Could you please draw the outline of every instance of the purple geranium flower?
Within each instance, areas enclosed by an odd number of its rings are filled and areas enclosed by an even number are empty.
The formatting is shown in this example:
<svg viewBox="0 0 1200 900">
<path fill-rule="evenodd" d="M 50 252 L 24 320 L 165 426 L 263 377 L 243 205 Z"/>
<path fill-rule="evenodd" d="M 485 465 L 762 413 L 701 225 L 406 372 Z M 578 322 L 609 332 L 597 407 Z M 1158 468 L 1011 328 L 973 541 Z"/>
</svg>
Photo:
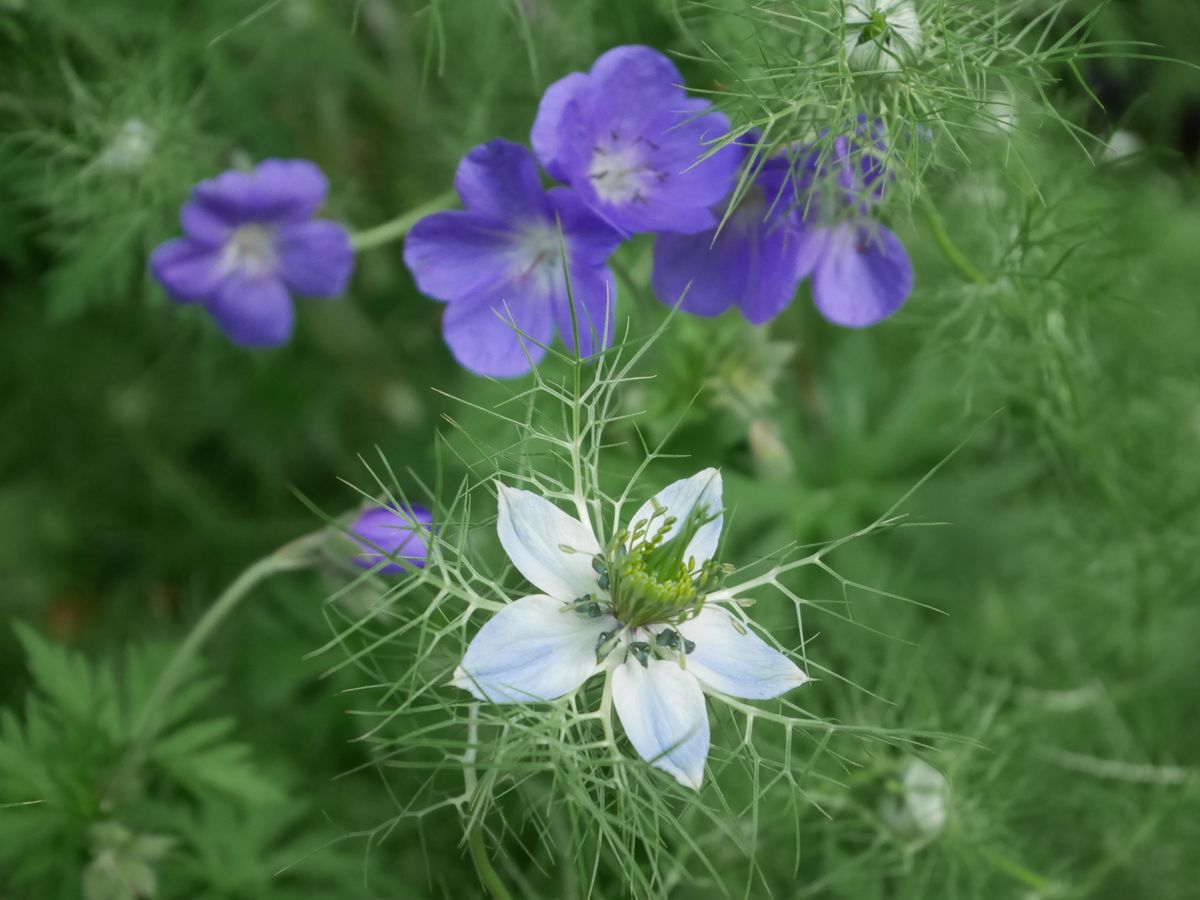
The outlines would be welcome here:
<svg viewBox="0 0 1200 900">
<path fill-rule="evenodd" d="M 621 46 L 600 55 L 589 73 L 573 73 L 552 84 L 543 96 L 532 132 L 532 145 L 548 173 L 572 186 L 589 206 L 624 233 L 652 231 L 695 232 L 711 229 L 717 223 L 710 208 L 728 194 L 740 158 L 735 148 L 724 148 L 701 162 L 706 144 L 729 134 L 729 121 L 702 99 L 687 97 L 679 71 L 664 55 L 646 46 Z"/>
<path fill-rule="evenodd" d="M 173 300 L 204 305 L 233 343 L 244 346 L 270 346 L 285 343 L 293 332 L 294 316 L 291 293 L 320 297 L 335 297 L 344 291 L 355 262 L 347 230 L 332 221 L 312 219 L 327 194 L 327 180 L 318 167 L 309 161 L 268 159 L 251 172 L 232 170 L 198 184 L 179 215 L 185 236 L 159 245 L 150 256 L 150 269 Z"/>
<path fill-rule="evenodd" d="M 621 236 L 587 208 L 573 191 L 561 187 L 543 190 L 533 153 L 520 145 L 497 139 L 472 149 L 458 166 L 455 184 L 466 210 L 436 213 L 417 222 L 406 239 L 404 258 L 421 291 L 448 304 L 443 323 L 445 338 L 457 361 L 475 373 L 500 378 L 520 376 L 541 360 L 556 328 L 570 347 L 578 334 L 578 353 L 585 357 L 612 340 L 615 287 L 605 263 Z M 563 271 L 564 253 L 571 291 Z"/>
<path fill-rule="evenodd" d="M 363 511 L 350 527 L 351 537 L 363 551 L 352 559 L 362 568 L 373 569 L 382 574 L 399 574 L 405 572 L 408 565 L 424 568 L 428 554 L 427 534 L 432 521 L 432 512 L 423 506 L 411 505 L 402 510 L 386 507 L 371 507 Z M 389 560 L 404 560 L 403 563 L 392 561 L 380 567 L 381 562 Z"/>
<path fill-rule="evenodd" d="M 716 317 L 735 303 L 750 323 L 762 324 L 775 316 L 790 303 L 803 276 L 800 267 L 802 242 L 794 192 L 791 188 L 791 164 L 787 158 L 777 157 L 760 162 L 755 178 L 721 228 L 694 234 L 660 234 L 654 249 L 653 289 L 662 302 L 699 315 Z M 757 138 L 752 135 L 748 139 L 752 144 Z M 743 156 L 750 152 L 742 146 Z"/>
<path fill-rule="evenodd" d="M 802 276 L 811 275 L 814 303 L 821 314 L 831 322 L 848 327 L 865 327 L 876 323 L 895 313 L 906 301 L 913 288 L 913 268 L 904 245 L 892 231 L 870 218 L 871 211 L 881 198 L 888 178 L 882 162 L 887 149 L 878 127 L 861 124 L 856 134 L 867 139 L 863 142 L 844 136 L 837 137 L 825 159 L 816 151 L 809 156 L 805 181 L 815 193 L 805 202 L 799 271 Z"/>
</svg>

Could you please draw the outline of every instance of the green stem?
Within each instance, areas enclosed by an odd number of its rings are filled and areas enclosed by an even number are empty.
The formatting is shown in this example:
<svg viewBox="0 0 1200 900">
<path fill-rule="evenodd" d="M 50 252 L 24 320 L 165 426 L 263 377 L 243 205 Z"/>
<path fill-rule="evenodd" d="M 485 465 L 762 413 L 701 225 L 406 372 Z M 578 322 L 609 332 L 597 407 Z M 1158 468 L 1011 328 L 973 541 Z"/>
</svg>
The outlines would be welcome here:
<svg viewBox="0 0 1200 900">
<path fill-rule="evenodd" d="M 953 242 L 936 208 L 926 195 L 922 194 L 921 200 L 924 211 L 934 237 L 945 258 L 958 269 L 965 279 L 976 284 L 984 284 L 987 280 L 983 273 L 972 264 Z"/>
<path fill-rule="evenodd" d="M 482 814 L 470 824 L 467 836 L 467 843 L 470 855 L 480 881 L 493 900 L 514 900 L 488 858 L 482 827 Z M 472 703 L 469 709 L 467 732 L 467 747 L 463 756 L 464 800 L 474 806 L 479 786 L 475 764 L 478 747 L 479 703 Z"/>
<path fill-rule="evenodd" d="M 649 300 L 642 288 L 633 277 L 631 272 L 615 255 L 608 260 L 609 267 L 628 291 L 632 301 L 629 305 L 636 326 L 642 331 L 646 330 L 647 323 L 646 318 Z"/>
<path fill-rule="evenodd" d="M 1052 882 L 1047 878 L 1041 875 L 1019 862 L 996 851 L 985 851 L 985 857 L 996 867 L 1016 880 L 1039 892 L 1045 891 L 1052 886 Z"/>
<path fill-rule="evenodd" d="M 437 196 L 428 201 L 409 210 L 389 221 L 369 229 L 351 235 L 351 243 L 356 251 L 372 249 L 404 237 L 418 221 L 430 214 L 448 208 L 456 198 L 455 192 L 451 190 Z"/>
<path fill-rule="evenodd" d="M 172 656 L 135 723 L 126 763 L 127 770 L 131 771 L 140 765 L 146 749 L 157 733 L 163 708 L 179 685 L 202 646 L 219 626 L 257 585 L 273 574 L 303 567 L 309 562 L 309 549 L 325 537 L 322 531 L 292 541 L 254 563 L 241 573 L 217 599 L 196 624 Z"/>
<path fill-rule="evenodd" d="M 477 824 L 469 831 L 467 840 L 471 858 L 481 883 L 493 900 L 513 900 L 512 894 L 508 890 L 488 858 L 486 845 L 483 837 L 481 825 Z"/>
</svg>

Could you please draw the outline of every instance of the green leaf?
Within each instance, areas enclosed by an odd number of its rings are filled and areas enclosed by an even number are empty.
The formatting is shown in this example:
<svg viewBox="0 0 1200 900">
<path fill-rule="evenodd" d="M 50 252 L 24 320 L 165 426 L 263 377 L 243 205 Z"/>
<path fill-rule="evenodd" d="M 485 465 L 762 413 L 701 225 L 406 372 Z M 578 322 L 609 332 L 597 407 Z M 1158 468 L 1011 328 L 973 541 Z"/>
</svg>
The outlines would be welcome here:
<svg viewBox="0 0 1200 900">
<path fill-rule="evenodd" d="M 111 698 L 102 697 L 96 674 L 83 657 L 49 641 L 24 624 L 16 623 L 13 627 L 28 657 L 28 667 L 36 685 L 51 703 L 73 719 L 80 721 L 92 721 Z"/>
<path fill-rule="evenodd" d="M 249 758 L 249 748 L 243 744 L 215 743 L 201 747 L 193 747 L 183 752 L 174 751 L 169 745 L 165 754 L 161 742 L 153 753 L 153 760 L 173 778 L 200 797 L 215 791 L 234 799 L 253 804 L 268 804 L 281 802 L 286 796 L 282 788 L 259 772 Z M 184 742 L 184 746 L 195 739 L 194 733 Z"/>
</svg>

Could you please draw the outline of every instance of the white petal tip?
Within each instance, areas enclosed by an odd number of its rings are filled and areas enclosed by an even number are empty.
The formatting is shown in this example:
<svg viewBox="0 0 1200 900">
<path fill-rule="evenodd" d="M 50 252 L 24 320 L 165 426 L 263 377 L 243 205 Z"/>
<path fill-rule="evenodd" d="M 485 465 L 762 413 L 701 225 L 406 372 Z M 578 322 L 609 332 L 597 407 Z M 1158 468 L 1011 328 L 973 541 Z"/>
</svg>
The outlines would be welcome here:
<svg viewBox="0 0 1200 900">
<path fill-rule="evenodd" d="M 662 766 L 654 762 L 654 768 L 660 769 L 677 781 L 679 786 L 689 788 L 693 791 L 698 791 L 704 783 L 704 769 L 692 770 L 692 772 L 686 772 L 673 766 Z"/>
<path fill-rule="evenodd" d="M 473 678 L 459 665 L 455 670 L 450 681 L 450 685 L 466 691 L 471 694 L 478 700 L 484 701 L 488 699 L 480 690 Z"/>
<path fill-rule="evenodd" d="M 701 790 L 704 775 L 703 768 L 691 771 L 683 771 L 673 764 L 661 762 L 651 762 L 653 767 L 669 775 L 682 787 L 696 791 Z"/>
</svg>

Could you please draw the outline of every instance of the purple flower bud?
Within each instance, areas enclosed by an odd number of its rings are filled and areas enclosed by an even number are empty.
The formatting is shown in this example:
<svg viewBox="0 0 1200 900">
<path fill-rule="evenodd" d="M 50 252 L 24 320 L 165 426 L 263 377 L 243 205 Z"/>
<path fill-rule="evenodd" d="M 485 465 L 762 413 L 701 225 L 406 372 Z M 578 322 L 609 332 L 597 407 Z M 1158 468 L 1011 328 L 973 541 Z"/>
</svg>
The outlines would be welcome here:
<svg viewBox="0 0 1200 900">
<path fill-rule="evenodd" d="M 362 551 L 352 559 L 355 563 L 365 569 L 373 569 L 382 574 L 402 574 L 411 567 L 424 568 L 428 553 L 428 534 L 432 520 L 430 509 L 413 504 L 402 511 L 387 507 L 370 507 L 363 511 L 350 527 L 351 537 Z M 386 565 L 379 565 L 389 559 Z"/>
</svg>

